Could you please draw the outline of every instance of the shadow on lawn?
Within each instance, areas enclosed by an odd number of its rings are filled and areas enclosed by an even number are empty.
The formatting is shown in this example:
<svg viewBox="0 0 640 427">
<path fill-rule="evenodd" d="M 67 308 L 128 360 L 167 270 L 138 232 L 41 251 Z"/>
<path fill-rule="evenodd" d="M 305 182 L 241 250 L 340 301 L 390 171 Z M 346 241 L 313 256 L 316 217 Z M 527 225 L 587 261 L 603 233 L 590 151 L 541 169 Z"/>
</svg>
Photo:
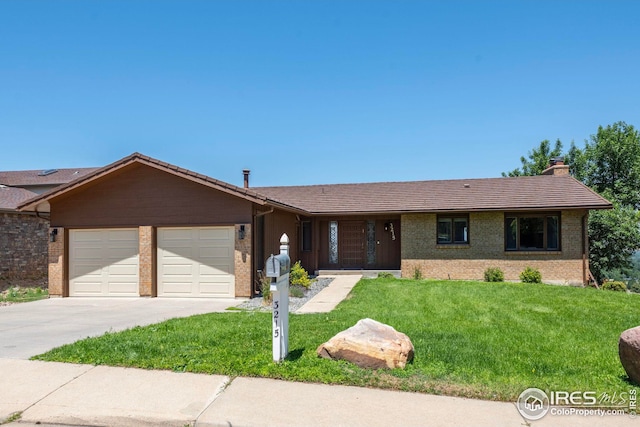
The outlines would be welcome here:
<svg viewBox="0 0 640 427">
<path fill-rule="evenodd" d="M 290 351 L 289 353 L 285 359 L 285 360 L 290 361 L 295 361 L 299 359 L 302 355 L 304 351 L 304 348 L 301 348 Z"/>
<path fill-rule="evenodd" d="M 625 374 L 621 375 L 618 377 L 624 382 L 631 386 L 638 387 L 640 387 L 640 383 L 637 383 L 635 382 L 629 377 Z"/>
</svg>

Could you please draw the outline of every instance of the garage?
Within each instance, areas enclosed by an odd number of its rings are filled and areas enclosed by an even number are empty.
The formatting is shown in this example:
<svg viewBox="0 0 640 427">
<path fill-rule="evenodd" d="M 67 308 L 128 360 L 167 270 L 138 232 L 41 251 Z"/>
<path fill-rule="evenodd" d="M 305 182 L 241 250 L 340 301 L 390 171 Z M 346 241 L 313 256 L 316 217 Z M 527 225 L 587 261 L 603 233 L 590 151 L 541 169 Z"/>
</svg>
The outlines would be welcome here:
<svg viewBox="0 0 640 427">
<path fill-rule="evenodd" d="M 235 228 L 231 227 L 162 227 L 157 229 L 157 275 L 158 297 L 210 297 L 231 298 L 235 296 L 234 255 Z"/>
<path fill-rule="evenodd" d="M 83 229 L 69 231 L 69 296 L 139 296 L 139 260 L 138 229 Z"/>
</svg>

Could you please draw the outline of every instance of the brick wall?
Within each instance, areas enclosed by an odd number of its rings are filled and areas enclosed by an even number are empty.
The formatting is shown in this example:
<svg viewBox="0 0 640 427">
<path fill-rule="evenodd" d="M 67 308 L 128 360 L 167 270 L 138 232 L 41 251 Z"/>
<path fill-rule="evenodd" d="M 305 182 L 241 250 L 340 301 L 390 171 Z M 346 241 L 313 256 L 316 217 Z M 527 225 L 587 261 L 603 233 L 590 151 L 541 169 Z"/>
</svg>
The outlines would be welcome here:
<svg viewBox="0 0 640 427">
<path fill-rule="evenodd" d="M 561 218 L 561 251 L 553 252 L 542 251 L 536 252 L 508 252 L 504 250 L 504 212 L 469 213 L 469 245 L 437 245 L 436 240 L 437 214 L 408 214 L 402 216 L 402 277 L 412 277 L 418 268 L 421 272 L 423 277 L 441 279 L 483 279 L 485 269 L 489 267 L 499 267 L 504 271 L 506 280 L 519 280 L 519 274 L 528 266 L 539 269 L 545 282 L 554 283 L 583 284 L 582 233 L 582 217 L 587 211 L 563 211 Z"/>
<path fill-rule="evenodd" d="M 156 239 L 155 228 L 152 226 L 139 226 L 139 296 L 157 296 L 156 279 L 157 272 L 156 265 Z"/>
<path fill-rule="evenodd" d="M 49 242 L 48 247 L 48 284 L 49 296 L 55 296 L 59 297 L 68 296 L 66 272 L 66 255 L 65 244 L 68 234 L 63 228 L 57 228 L 58 231 L 55 242 Z"/>
<path fill-rule="evenodd" d="M 235 280 L 235 297 L 250 297 L 251 295 L 252 266 L 251 255 L 251 243 L 252 239 L 251 232 L 251 224 L 235 224 L 235 264 L 234 268 Z M 244 226 L 244 238 L 240 240 L 240 232 L 241 226 Z"/>
<path fill-rule="evenodd" d="M 19 280 L 34 280 L 46 278 L 47 273 L 48 235 L 49 229 L 47 220 L 30 215 L 13 213 L 0 213 L 0 279 Z"/>
</svg>

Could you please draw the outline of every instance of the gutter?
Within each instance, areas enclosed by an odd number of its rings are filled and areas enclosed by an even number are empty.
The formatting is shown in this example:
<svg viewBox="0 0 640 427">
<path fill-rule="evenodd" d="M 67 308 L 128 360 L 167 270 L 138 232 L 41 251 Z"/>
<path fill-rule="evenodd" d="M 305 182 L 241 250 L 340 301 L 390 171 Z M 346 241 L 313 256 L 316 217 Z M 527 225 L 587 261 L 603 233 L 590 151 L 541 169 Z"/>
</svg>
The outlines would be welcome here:
<svg viewBox="0 0 640 427">
<path fill-rule="evenodd" d="M 329 211 L 325 212 L 313 211 L 308 212 L 308 215 L 317 217 L 330 216 L 345 216 L 368 215 L 395 215 L 410 214 L 433 213 L 455 213 L 478 212 L 535 212 L 572 210 L 582 210 L 613 209 L 613 204 L 606 205 L 589 205 L 555 206 L 521 207 L 480 208 L 430 209 L 387 210 L 369 211 Z"/>
<path fill-rule="evenodd" d="M 38 205 L 35 205 L 35 215 L 39 218 L 44 219 L 50 221 L 50 213 L 49 211 L 49 216 L 45 217 L 40 215 L 40 212 L 38 210 Z"/>
</svg>

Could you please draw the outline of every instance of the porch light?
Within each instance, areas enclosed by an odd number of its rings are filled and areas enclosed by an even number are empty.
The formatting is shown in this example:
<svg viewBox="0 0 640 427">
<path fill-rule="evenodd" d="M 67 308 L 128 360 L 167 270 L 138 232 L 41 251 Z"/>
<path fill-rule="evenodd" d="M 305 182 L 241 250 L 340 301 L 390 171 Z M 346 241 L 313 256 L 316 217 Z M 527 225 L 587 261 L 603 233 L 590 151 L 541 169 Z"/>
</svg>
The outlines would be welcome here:
<svg viewBox="0 0 640 427">
<path fill-rule="evenodd" d="M 50 242 L 54 242 L 56 241 L 56 237 L 58 233 L 58 229 L 57 228 L 53 228 L 50 233 Z"/>
</svg>

